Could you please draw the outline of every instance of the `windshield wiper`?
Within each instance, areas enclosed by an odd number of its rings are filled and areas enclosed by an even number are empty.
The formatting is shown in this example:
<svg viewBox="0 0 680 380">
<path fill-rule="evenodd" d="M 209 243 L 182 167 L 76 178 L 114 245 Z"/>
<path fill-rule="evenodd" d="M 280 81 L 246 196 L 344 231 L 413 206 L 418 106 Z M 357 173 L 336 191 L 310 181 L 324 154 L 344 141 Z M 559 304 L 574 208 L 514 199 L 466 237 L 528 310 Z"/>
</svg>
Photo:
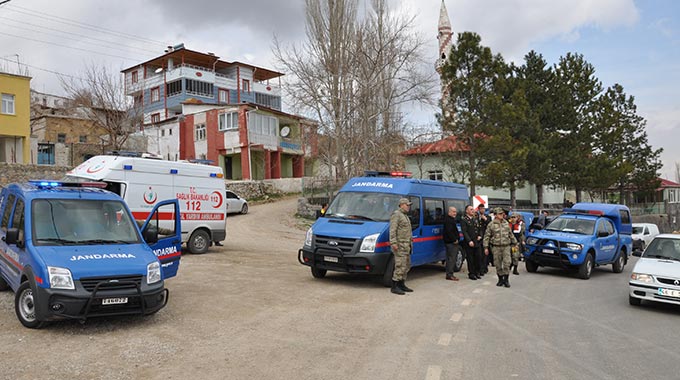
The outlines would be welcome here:
<svg viewBox="0 0 680 380">
<path fill-rule="evenodd" d="M 76 243 L 85 245 L 94 244 L 128 244 L 132 243 L 130 241 L 120 240 L 97 239 L 90 239 L 88 240 L 81 240 L 76 242 Z"/>
<path fill-rule="evenodd" d="M 661 255 L 645 255 L 644 257 L 650 258 L 667 259 L 667 260 L 680 261 L 680 259 L 673 257 Z"/>
<path fill-rule="evenodd" d="M 57 238 L 37 238 L 39 239 L 35 239 L 39 242 L 49 242 L 65 244 L 77 244 L 78 242 L 73 240 Z"/>
<path fill-rule="evenodd" d="M 375 220 L 369 217 L 361 215 L 350 215 L 347 217 L 351 218 L 360 219 L 370 221 L 375 221 Z"/>
</svg>

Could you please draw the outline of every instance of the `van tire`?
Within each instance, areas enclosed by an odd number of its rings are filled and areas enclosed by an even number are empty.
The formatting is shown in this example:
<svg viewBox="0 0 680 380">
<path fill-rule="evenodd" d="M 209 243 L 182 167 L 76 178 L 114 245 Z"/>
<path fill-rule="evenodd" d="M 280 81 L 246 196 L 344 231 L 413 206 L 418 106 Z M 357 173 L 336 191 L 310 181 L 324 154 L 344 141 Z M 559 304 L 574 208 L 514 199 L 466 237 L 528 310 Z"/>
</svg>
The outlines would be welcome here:
<svg viewBox="0 0 680 380">
<path fill-rule="evenodd" d="M 211 242 L 209 234 L 203 230 L 198 230 L 193 232 L 187 244 L 187 249 L 193 254 L 203 254 L 207 252 L 209 247 L 211 246 Z"/>
<path fill-rule="evenodd" d="M 242 214 L 247 214 L 248 212 L 248 206 L 247 204 L 243 204 L 242 208 L 240 212 Z"/>
<path fill-rule="evenodd" d="M 629 304 L 633 306 L 640 306 L 642 301 L 641 299 L 634 297 L 629 295 Z"/>
<path fill-rule="evenodd" d="M 7 282 L 0 276 L 0 291 L 4 291 L 9 289 L 9 286 Z"/>
<path fill-rule="evenodd" d="M 528 273 L 533 273 L 537 272 L 538 268 L 538 264 L 533 261 L 532 259 L 529 258 L 525 259 L 525 267 Z"/>
<path fill-rule="evenodd" d="M 464 256 L 463 249 L 459 247 L 455 260 L 454 268 L 454 272 L 460 272 L 462 268 L 464 260 Z"/>
<path fill-rule="evenodd" d="M 588 252 L 584 261 L 579 267 L 578 270 L 578 274 L 579 278 L 586 280 L 588 280 L 591 276 L 594 265 L 593 261 L 593 257 L 591 253 L 589 252 Z"/>
<path fill-rule="evenodd" d="M 614 273 L 621 273 L 623 270 L 625 266 L 625 254 L 623 250 L 619 251 L 619 256 L 616 260 L 612 265 L 612 269 Z"/>
<path fill-rule="evenodd" d="M 39 329 L 44 326 L 45 322 L 38 320 L 36 315 L 35 298 L 35 293 L 28 281 L 24 281 L 19 287 L 15 295 L 15 310 L 17 317 L 23 326 L 28 328 Z"/>
<path fill-rule="evenodd" d="M 314 278 L 321 279 L 325 277 L 327 273 L 327 270 L 314 267 L 311 267 L 311 271 L 312 275 Z"/>
<path fill-rule="evenodd" d="M 392 287 L 393 283 L 392 279 L 394 270 L 394 258 L 395 257 L 391 256 L 388 262 L 384 272 L 382 282 L 385 287 Z"/>
</svg>

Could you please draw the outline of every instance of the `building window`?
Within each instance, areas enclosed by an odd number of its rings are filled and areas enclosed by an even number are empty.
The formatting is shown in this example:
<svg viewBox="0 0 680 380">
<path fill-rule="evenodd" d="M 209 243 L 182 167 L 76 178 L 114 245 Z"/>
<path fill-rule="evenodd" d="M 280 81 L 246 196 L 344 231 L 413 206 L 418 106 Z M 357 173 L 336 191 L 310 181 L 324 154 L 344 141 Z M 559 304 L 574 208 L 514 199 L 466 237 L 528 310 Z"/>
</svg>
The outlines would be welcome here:
<svg viewBox="0 0 680 380">
<path fill-rule="evenodd" d="M 82 143 L 87 143 L 87 136 L 85 135 L 80 135 L 79 138 L 79 142 Z"/>
<path fill-rule="evenodd" d="M 138 71 L 133 71 L 131 74 L 131 80 L 133 84 L 138 83 Z"/>
<path fill-rule="evenodd" d="M 202 141 L 206 139 L 206 125 L 204 124 L 199 124 L 195 126 L 195 141 Z"/>
<path fill-rule="evenodd" d="M 233 130 L 238 129 L 238 112 L 230 112 L 228 113 L 223 113 L 218 116 L 218 124 L 219 122 L 218 130 L 220 131 Z"/>
<path fill-rule="evenodd" d="M 65 143 L 66 141 L 66 134 L 64 133 L 58 133 L 57 138 L 57 142 L 60 143 Z"/>
<path fill-rule="evenodd" d="M 160 122 L 160 113 L 155 113 L 151 115 L 151 123 L 156 123 Z"/>
<path fill-rule="evenodd" d="M 151 92 L 151 103 L 160 101 L 160 89 L 159 87 L 155 87 L 150 90 Z"/>
<path fill-rule="evenodd" d="M 443 172 L 440 170 L 436 170 L 432 171 L 428 171 L 428 175 L 430 180 L 434 180 L 443 181 Z"/>
<path fill-rule="evenodd" d="M 278 125 L 278 118 L 264 115 L 253 112 L 249 113 L 248 125 L 248 129 L 252 132 L 257 134 L 275 136 L 277 135 Z"/>
<path fill-rule="evenodd" d="M 221 103 L 229 103 L 229 91 L 225 89 L 219 89 L 218 92 L 218 101 Z"/>
<path fill-rule="evenodd" d="M 243 79 L 242 82 L 242 90 L 245 92 L 250 92 L 250 81 L 246 79 Z"/>
<path fill-rule="evenodd" d="M 172 134 L 172 128 L 168 129 L 168 135 L 171 136 Z"/>
<path fill-rule="evenodd" d="M 15 114 L 15 96 L 11 94 L 5 94 L 3 93 L 1 97 L 2 98 L 1 113 L 6 114 Z"/>
<path fill-rule="evenodd" d="M 182 90 L 182 83 L 181 79 L 166 84 L 166 93 L 168 97 L 171 97 L 175 95 L 181 94 Z"/>
<path fill-rule="evenodd" d="M 165 135 L 165 130 L 163 129 L 161 129 L 161 137 L 164 137 Z"/>
<path fill-rule="evenodd" d="M 214 98 L 214 88 L 212 83 L 209 83 L 195 80 L 187 79 L 186 82 L 186 90 L 188 94 L 191 94 L 206 97 Z"/>
<path fill-rule="evenodd" d="M 39 143 L 37 148 L 38 154 L 38 164 L 55 165 L 55 161 L 54 144 L 43 144 Z"/>
<path fill-rule="evenodd" d="M 279 96 L 264 94 L 256 92 L 255 95 L 255 103 L 266 106 L 270 108 L 277 109 L 281 109 L 281 100 Z"/>
</svg>

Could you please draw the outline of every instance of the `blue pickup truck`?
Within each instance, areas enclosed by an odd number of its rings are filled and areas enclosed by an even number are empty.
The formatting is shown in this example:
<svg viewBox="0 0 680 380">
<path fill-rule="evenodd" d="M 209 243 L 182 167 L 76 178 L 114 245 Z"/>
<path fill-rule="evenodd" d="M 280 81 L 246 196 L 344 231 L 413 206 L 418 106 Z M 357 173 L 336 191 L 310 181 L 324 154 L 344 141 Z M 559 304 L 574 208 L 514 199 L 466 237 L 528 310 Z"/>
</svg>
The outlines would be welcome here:
<svg viewBox="0 0 680 380">
<path fill-rule="evenodd" d="M 562 268 L 577 271 L 580 278 L 589 279 L 595 266 L 612 264 L 613 273 L 621 273 L 632 251 L 632 227 L 630 210 L 625 205 L 593 203 L 577 203 L 571 208 L 564 209 L 562 214 L 549 223 L 543 230 L 537 230 L 529 235 L 526 242 L 527 248 L 524 254 L 527 272 L 535 272 L 542 266 Z"/>
<path fill-rule="evenodd" d="M 15 294 L 15 312 L 20 322 L 27 328 L 39 328 L 49 321 L 61 319 L 75 319 L 83 321 L 90 317 L 132 314 L 148 315 L 157 312 L 167 304 L 169 293 L 163 281 L 176 275 L 181 255 L 181 231 L 179 205 L 176 199 L 158 202 L 140 228 L 123 200 L 117 195 L 102 188 L 106 183 L 64 183 L 52 181 L 36 181 L 22 184 L 11 184 L 0 192 L 0 290 L 12 289 Z M 160 221 L 173 222 L 159 226 Z"/>
</svg>

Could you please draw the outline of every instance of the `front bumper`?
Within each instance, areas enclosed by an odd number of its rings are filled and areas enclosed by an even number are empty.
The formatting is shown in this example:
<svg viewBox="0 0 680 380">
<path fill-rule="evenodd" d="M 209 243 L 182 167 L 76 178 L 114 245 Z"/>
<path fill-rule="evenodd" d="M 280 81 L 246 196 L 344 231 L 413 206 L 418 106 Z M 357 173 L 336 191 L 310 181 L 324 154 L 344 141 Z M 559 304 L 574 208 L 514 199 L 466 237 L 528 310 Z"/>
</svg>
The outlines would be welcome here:
<svg viewBox="0 0 680 380">
<path fill-rule="evenodd" d="M 36 309 L 39 319 L 43 320 L 78 319 L 83 321 L 91 317 L 126 315 L 148 315 L 157 312 L 167 304 L 169 297 L 169 291 L 164 286 L 163 281 L 150 285 L 146 285 L 144 277 L 142 283 L 119 281 L 115 283 L 126 289 L 106 289 L 108 282 L 103 281 L 92 289 L 87 291 L 80 281 L 75 281 L 75 290 L 52 289 L 48 288 L 36 287 L 37 299 Z M 105 299 L 120 299 L 125 297 L 128 302 L 107 305 L 103 304 Z"/>
<path fill-rule="evenodd" d="M 632 297 L 648 301 L 659 302 L 677 305 L 680 305 L 680 297 L 674 297 L 660 294 L 661 289 L 666 289 L 680 292 L 680 287 L 676 287 L 665 285 L 641 283 L 630 281 L 629 284 L 630 289 L 628 294 Z"/>
<path fill-rule="evenodd" d="M 313 250 L 303 248 L 298 251 L 298 260 L 301 264 L 313 267 L 319 269 L 341 272 L 354 273 L 359 273 L 384 274 L 390 257 L 390 252 L 376 253 L 368 253 L 346 254 L 339 249 L 335 251 L 325 248 L 322 250 L 317 249 Z"/>
<path fill-rule="evenodd" d="M 531 246 L 527 246 L 527 249 L 524 254 L 526 259 L 531 260 L 541 266 L 554 267 L 567 269 L 581 265 L 585 257 L 582 253 L 570 250 L 563 250 L 557 247 L 552 246 L 548 247 L 540 245 L 535 245 Z M 572 257 L 576 254 L 576 258 Z"/>
</svg>

